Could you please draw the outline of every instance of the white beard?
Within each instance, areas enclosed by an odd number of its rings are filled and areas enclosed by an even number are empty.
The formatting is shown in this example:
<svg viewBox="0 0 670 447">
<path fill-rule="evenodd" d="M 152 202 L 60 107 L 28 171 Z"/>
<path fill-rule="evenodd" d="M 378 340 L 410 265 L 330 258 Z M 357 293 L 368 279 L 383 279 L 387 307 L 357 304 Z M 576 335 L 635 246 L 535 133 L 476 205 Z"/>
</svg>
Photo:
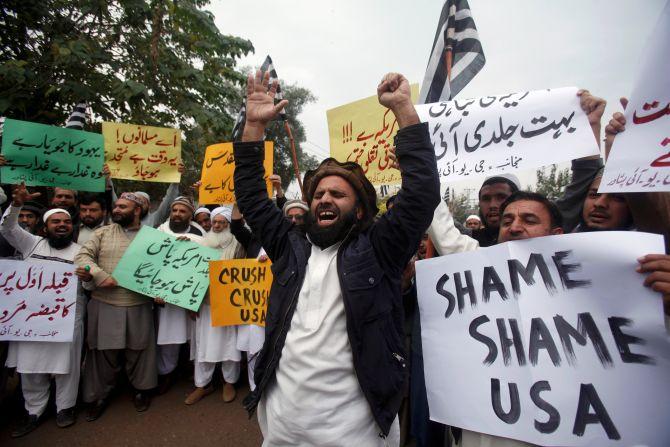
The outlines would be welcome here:
<svg viewBox="0 0 670 447">
<path fill-rule="evenodd" d="M 207 232 L 204 238 L 203 245 L 220 250 L 222 250 L 226 248 L 236 240 L 228 227 L 221 232 L 219 234 L 212 231 Z"/>
</svg>

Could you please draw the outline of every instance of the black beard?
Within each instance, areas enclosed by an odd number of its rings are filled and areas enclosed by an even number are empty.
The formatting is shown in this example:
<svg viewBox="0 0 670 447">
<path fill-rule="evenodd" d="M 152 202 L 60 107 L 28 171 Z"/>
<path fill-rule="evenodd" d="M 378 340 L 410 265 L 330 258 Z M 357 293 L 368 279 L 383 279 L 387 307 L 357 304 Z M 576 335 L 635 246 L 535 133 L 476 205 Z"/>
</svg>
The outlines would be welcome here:
<svg viewBox="0 0 670 447">
<path fill-rule="evenodd" d="M 92 221 L 93 222 L 87 223 L 86 221 L 82 220 L 80 220 L 83 225 L 91 229 L 93 229 L 98 225 L 104 220 L 104 218 L 100 218 L 100 219 Z"/>
<path fill-rule="evenodd" d="M 72 243 L 73 239 L 73 235 L 71 232 L 68 236 L 52 235 L 47 235 L 47 239 L 48 243 L 52 248 L 57 249 L 62 249 L 68 246 Z"/>
<path fill-rule="evenodd" d="M 183 222 L 176 221 L 170 220 L 169 223 L 170 230 L 174 232 L 175 233 L 183 233 L 187 231 L 191 223 L 187 221 Z"/>
<path fill-rule="evenodd" d="M 344 215 L 340 215 L 336 222 L 326 227 L 319 227 L 316 217 L 310 212 L 306 214 L 305 219 L 306 230 L 311 242 L 322 249 L 329 247 L 338 242 L 344 239 L 347 234 L 356 223 L 356 207 Z"/>
<path fill-rule="evenodd" d="M 124 228 L 125 228 L 131 225 L 134 221 L 134 215 L 132 214 L 128 215 L 122 214 L 112 215 L 112 220 L 113 222 L 118 224 Z"/>
</svg>

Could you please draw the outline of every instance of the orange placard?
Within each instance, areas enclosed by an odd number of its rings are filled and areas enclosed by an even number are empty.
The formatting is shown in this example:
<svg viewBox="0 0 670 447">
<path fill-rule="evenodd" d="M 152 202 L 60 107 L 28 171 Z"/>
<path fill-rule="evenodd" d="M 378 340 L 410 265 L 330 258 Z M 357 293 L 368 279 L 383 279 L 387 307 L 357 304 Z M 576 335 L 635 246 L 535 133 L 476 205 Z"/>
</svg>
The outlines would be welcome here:
<svg viewBox="0 0 670 447">
<path fill-rule="evenodd" d="M 248 325 L 252 324 L 264 327 L 267 309 L 267 303 L 273 279 L 270 261 L 260 262 L 255 259 L 237 259 L 231 260 L 209 261 L 210 281 L 210 293 L 212 326 Z"/>
<path fill-rule="evenodd" d="M 219 205 L 235 203 L 234 188 L 234 182 L 233 178 L 235 166 L 233 152 L 233 142 L 215 144 L 207 147 L 203 164 L 201 178 L 201 185 L 199 189 L 199 204 L 214 204 Z M 272 186 L 268 178 L 272 175 L 273 161 L 273 142 L 265 141 L 265 148 L 264 163 L 265 173 L 264 178 L 267 184 L 268 196 L 272 195 Z"/>
</svg>

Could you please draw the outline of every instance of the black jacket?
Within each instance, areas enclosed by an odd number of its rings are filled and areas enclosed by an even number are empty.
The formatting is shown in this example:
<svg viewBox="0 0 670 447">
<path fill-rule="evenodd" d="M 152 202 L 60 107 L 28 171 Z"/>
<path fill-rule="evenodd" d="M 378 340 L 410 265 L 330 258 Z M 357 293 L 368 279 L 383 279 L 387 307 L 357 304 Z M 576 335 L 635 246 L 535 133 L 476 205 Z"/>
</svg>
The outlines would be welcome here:
<svg viewBox="0 0 670 447">
<path fill-rule="evenodd" d="M 431 222 L 434 210 L 440 200 L 438 176 L 434 152 L 425 122 L 401 129 L 396 136 L 397 154 L 402 174 L 402 186 L 393 209 L 385 214 L 363 232 L 356 231 L 356 227 L 348 234 L 337 253 L 337 268 L 345 309 L 348 336 L 352 351 L 354 367 L 362 391 L 383 434 L 387 435 L 400 406 L 403 384 L 408 376 L 404 348 L 403 314 L 400 281 L 403 269 L 415 252 L 422 237 Z M 261 242 L 271 260 L 274 277 L 268 304 L 265 341 L 254 370 L 257 387 L 243 402 L 251 415 L 266 388 L 274 377 L 305 276 L 311 245 L 303 233 L 293 230 L 292 225 L 268 198 L 263 175 L 263 142 L 234 143 L 235 169 L 234 177 L 237 202 L 248 223 Z"/>
</svg>

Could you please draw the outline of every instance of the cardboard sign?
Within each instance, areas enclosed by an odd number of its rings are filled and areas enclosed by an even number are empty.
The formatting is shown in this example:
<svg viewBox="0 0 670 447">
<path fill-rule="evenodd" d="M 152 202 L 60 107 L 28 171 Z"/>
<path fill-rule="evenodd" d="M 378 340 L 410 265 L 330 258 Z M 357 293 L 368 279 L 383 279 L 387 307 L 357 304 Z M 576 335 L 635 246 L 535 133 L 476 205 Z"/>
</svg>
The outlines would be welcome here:
<svg viewBox="0 0 670 447">
<path fill-rule="evenodd" d="M 348 161 L 354 161 L 361 165 L 366 176 L 373 184 L 393 184 L 400 183 L 401 179 L 399 171 L 391 168 L 391 163 L 388 157 L 388 151 L 393 145 L 393 139 L 398 130 L 398 126 L 392 111 L 380 105 L 376 95 L 326 111 L 327 115 L 329 131 L 330 151 L 331 156 L 341 162 Z M 413 103 L 417 101 L 419 90 L 418 84 L 412 84 L 411 89 L 411 95 Z"/>
<path fill-rule="evenodd" d="M 248 325 L 252 324 L 264 327 L 267 309 L 267 303 L 273 278 L 271 270 L 271 261 L 261 262 L 255 259 L 237 259 L 210 262 L 210 295 L 213 326 Z"/>
<path fill-rule="evenodd" d="M 119 285 L 133 291 L 155 298 L 162 298 L 168 303 L 193 311 L 197 311 L 209 286 L 209 261 L 218 259 L 220 255 L 217 250 L 205 247 L 190 241 L 181 241 L 161 231 L 143 225 L 120 260 L 112 275 Z"/>
<path fill-rule="evenodd" d="M 441 182 L 451 182 L 479 176 L 491 176 L 509 172 L 532 169 L 554 163 L 599 154 L 599 149 L 585 112 L 581 109 L 576 87 L 569 87 L 466 99 L 461 99 L 417 106 L 417 111 L 421 120 L 429 123 L 429 132 L 434 147 Z"/>
<path fill-rule="evenodd" d="M 30 186 L 50 186 L 76 190 L 100 192 L 105 190 L 105 180 L 102 172 L 104 161 L 103 139 L 100 134 L 10 119 L 5 119 L 2 143 L 2 152 L 8 162 L 0 170 L 3 183 L 17 184 L 23 182 Z"/>
<path fill-rule="evenodd" d="M 203 164 L 201 179 L 201 185 L 199 189 L 199 203 L 204 204 L 216 204 L 218 205 L 235 203 L 234 189 L 234 172 L 235 166 L 233 152 L 233 143 L 220 143 L 207 147 Z M 272 174 L 273 164 L 273 142 L 266 141 L 265 146 L 264 163 L 265 173 L 264 177 L 267 185 L 268 197 L 272 195 L 272 185 L 268 179 Z"/>
<path fill-rule="evenodd" d="M 0 260 L 0 340 L 21 341 L 72 342 L 76 309 L 78 279 L 75 275 L 73 265 L 54 262 L 42 262 L 38 263 L 9 260 Z"/>
<path fill-rule="evenodd" d="M 426 384 L 431 419 L 467 430 L 520 440 L 544 446 L 670 446 L 667 416 L 670 412 L 670 391 L 666 382 L 670 374 L 670 338 L 666 332 L 661 295 L 643 286 L 644 275 L 636 272 L 637 258 L 646 254 L 663 252 L 663 236 L 634 232 L 594 232 L 537 238 L 416 262 L 416 272 Z"/>
<path fill-rule="evenodd" d="M 179 183 L 181 175 L 178 171 L 178 167 L 181 162 L 181 133 L 179 129 L 157 127 L 119 123 L 103 122 L 102 129 L 104 139 L 105 159 L 109 167 L 112 178 L 156 182 Z"/>
</svg>

